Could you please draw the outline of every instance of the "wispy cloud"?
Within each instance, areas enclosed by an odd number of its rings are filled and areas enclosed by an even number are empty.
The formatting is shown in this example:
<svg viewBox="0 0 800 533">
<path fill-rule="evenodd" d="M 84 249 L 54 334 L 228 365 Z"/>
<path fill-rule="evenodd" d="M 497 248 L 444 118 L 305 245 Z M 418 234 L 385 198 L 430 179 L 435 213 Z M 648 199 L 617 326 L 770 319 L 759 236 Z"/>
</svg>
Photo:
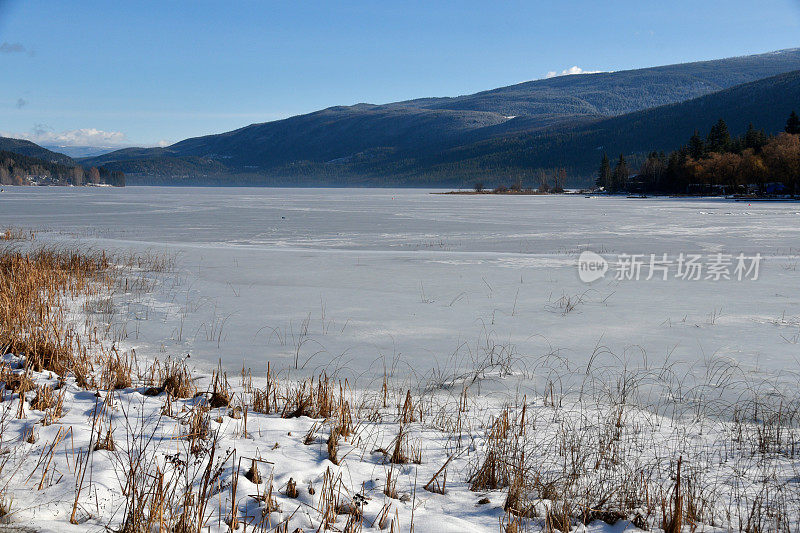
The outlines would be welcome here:
<svg viewBox="0 0 800 533">
<path fill-rule="evenodd" d="M 25 47 L 20 43 L 15 43 L 3 42 L 0 46 L 0 53 L 5 53 L 9 54 L 14 53 L 25 53 L 26 51 Z"/>
<path fill-rule="evenodd" d="M 18 42 L 12 43 L 6 41 L 0 44 L 0 53 L 5 54 L 26 54 L 30 56 L 35 55 L 34 51 L 28 49 L 22 44 Z"/>
<path fill-rule="evenodd" d="M 606 71 L 598 70 L 585 70 L 577 66 L 572 66 L 572 67 L 565 69 L 560 72 L 554 71 L 550 71 L 546 74 L 545 78 L 551 78 L 561 76 L 571 75 L 588 74 L 600 73 Z"/>
<path fill-rule="evenodd" d="M 66 146 L 82 146 L 101 147 L 105 148 L 126 146 L 131 143 L 123 132 L 115 131 L 106 131 L 94 128 L 85 128 L 56 132 L 46 125 L 38 123 L 30 132 L 20 133 L 0 132 L 1 136 L 26 139 L 39 144 Z"/>
<path fill-rule="evenodd" d="M 26 100 L 22 98 L 18 98 L 16 103 L 15 105 L 17 109 L 20 109 L 27 105 L 29 102 Z"/>
</svg>

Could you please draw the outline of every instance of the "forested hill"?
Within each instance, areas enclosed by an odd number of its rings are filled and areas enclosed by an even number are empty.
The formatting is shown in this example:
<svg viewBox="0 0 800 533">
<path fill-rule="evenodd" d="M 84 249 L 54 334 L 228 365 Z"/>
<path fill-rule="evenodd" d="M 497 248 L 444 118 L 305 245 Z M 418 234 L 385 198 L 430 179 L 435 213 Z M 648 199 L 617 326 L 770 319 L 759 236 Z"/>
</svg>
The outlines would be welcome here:
<svg viewBox="0 0 800 533">
<path fill-rule="evenodd" d="M 72 158 L 60 153 L 51 151 L 28 140 L 4 137 L 0 137 L 0 150 L 19 154 L 40 159 L 47 162 L 60 164 L 61 165 L 73 166 L 77 164 Z"/>
<path fill-rule="evenodd" d="M 97 167 L 85 168 L 68 158 L 59 158 L 62 154 L 52 152 L 27 141 L 20 141 L 16 139 L 0 138 L 0 145 L 9 147 L 16 150 L 22 148 L 26 151 L 43 154 L 47 159 L 25 155 L 18 151 L 8 151 L 0 148 L 0 185 L 81 185 L 88 184 L 97 185 L 104 184 L 116 186 L 125 186 L 125 175 L 119 171 L 112 171 L 103 167 Z"/>
<path fill-rule="evenodd" d="M 508 116 L 530 116 L 554 114 L 565 115 L 595 115 L 612 116 L 683 101 L 738 85 L 800 68 L 800 48 L 775 52 L 717 60 L 663 66 L 623 71 L 567 76 L 531 81 L 460 97 L 414 100 L 397 104 L 430 109 L 468 110 L 493 112 Z"/>
<path fill-rule="evenodd" d="M 86 165 L 98 165 L 168 182 L 320 185 L 453 185 L 475 179 L 476 174 L 490 174 L 487 184 L 495 177 L 534 173 L 543 168 L 566 167 L 574 181 L 587 177 L 592 156 L 581 142 L 597 142 L 589 151 L 602 147 L 626 146 L 625 132 L 607 120 L 618 115 L 686 101 L 777 74 L 800 69 L 800 48 L 760 55 L 608 73 L 567 76 L 534 81 L 455 98 L 432 98 L 387 104 L 335 107 L 278 121 L 256 124 L 226 133 L 189 139 L 165 148 L 128 149 L 81 160 Z M 664 142 L 684 140 L 683 123 L 658 125 Z M 705 127 L 708 121 L 699 119 L 691 127 Z"/>
<path fill-rule="evenodd" d="M 623 153 L 634 169 L 650 151 L 670 151 L 679 148 L 697 129 L 704 137 L 709 127 L 722 117 L 733 135 L 742 135 L 751 123 L 769 135 L 782 131 L 791 110 L 800 110 L 800 70 L 742 85 L 687 101 L 610 118 L 562 131 L 515 135 L 480 142 L 455 148 L 439 156 L 439 162 L 420 163 L 430 175 L 459 177 L 468 180 L 473 176 L 501 175 L 506 179 L 527 176 L 535 183 L 534 169 L 565 168 L 573 186 L 591 185 L 603 152 L 613 158 Z M 468 181 L 462 181 L 460 185 L 469 185 Z M 502 169 L 494 173 L 489 169 Z M 494 183 L 483 178 L 484 183 Z"/>
</svg>

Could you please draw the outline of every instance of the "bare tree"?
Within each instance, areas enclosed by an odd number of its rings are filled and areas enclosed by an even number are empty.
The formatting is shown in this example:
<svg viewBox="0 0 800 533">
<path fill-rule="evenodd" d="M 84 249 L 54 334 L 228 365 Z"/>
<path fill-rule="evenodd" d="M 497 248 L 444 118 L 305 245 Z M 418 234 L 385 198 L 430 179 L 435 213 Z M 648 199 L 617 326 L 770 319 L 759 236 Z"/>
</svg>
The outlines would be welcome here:
<svg viewBox="0 0 800 533">
<path fill-rule="evenodd" d="M 79 186 L 83 184 L 84 176 L 84 171 L 83 167 L 77 166 L 72 169 L 72 182 L 74 186 Z"/>
<path fill-rule="evenodd" d="M 539 184 L 539 192 L 543 193 L 548 192 L 550 188 L 547 175 L 545 170 L 539 170 L 538 174 Z"/>
<path fill-rule="evenodd" d="M 96 167 L 91 167 L 89 171 L 89 182 L 95 185 L 100 183 L 100 173 L 98 168 Z"/>
<path fill-rule="evenodd" d="M 560 193 L 564 191 L 564 185 L 566 181 L 566 170 L 563 168 L 559 168 L 554 175 L 554 180 L 555 184 L 553 188 L 553 192 Z"/>
</svg>

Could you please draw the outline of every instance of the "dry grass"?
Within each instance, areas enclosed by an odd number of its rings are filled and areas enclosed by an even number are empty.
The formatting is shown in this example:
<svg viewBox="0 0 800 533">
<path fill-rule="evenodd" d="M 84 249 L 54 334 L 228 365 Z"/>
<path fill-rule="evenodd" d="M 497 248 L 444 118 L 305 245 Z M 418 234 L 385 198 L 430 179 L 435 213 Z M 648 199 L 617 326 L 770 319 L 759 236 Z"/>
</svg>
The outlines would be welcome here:
<svg viewBox="0 0 800 533">
<path fill-rule="evenodd" d="M 31 231 L 27 231 L 20 228 L 12 227 L 8 227 L 1 231 L 0 232 L 0 241 L 23 241 L 34 240 L 35 234 Z"/>
<path fill-rule="evenodd" d="M 251 460 L 251 465 L 249 469 L 245 475 L 246 479 L 255 484 L 262 484 L 262 479 L 258 468 L 257 461 L 254 459 Z"/>
<path fill-rule="evenodd" d="M 231 459 L 231 453 L 217 455 L 217 438 L 210 438 L 207 444 L 194 451 L 196 459 L 188 462 L 182 461 L 173 463 L 169 471 L 162 469 L 156 459 L 158 454 L 152 453 L 153 438 L 141 430 L 139 433 L 127 433 L 130 441 L 118 458 L 127 474 L 122 481 L 122 492 L 126 497 L 123 522 L 119 530 L 126 533 L 148 533 L 152 531 L 169 531 L 177 533 L 198 533 L 206 527 L 209 515 L 212 511 L 211 500 L 218 492 L 220 481 Z M 143 429 L 144 420 L 138 419 L 136 428 Z"/>
<path fill-rule="evenodd" d="M 116 447 L 114 442 L 112 429 L 109 427 L 103 436 L 97 440 L 94 449 L 96 451 L 100 450 L 111 451 L 115 451 Z"/>
<path fill-rule="evenodd" d="M 76 325 L 69 323 L 66 313 L 67 300 L 84 301 L 87 310 L 90 302 L 107 302 L 103 307 L 109 308 L 117 277 L 131 268 L 155 270 L 169 268 L 172 260 L 168 256 L 130 254 L 123 257 L 112 256 L 103 251 L 45 247 L 23 250 L 7 247 L 0 250 L 0 351 L 24 357 L 25 367 L 38 371 L 48 370 L 62 376 L 73 374 L 81 386 L 116 389 L 131 386 L 133 362 L 129 355 L 121 353 L 113 347 L 105 351 L 99 331 L 86 325 L 89 334 L 81 334 Z M 100 347 L 100 357 L 90 353 L 90 348 Z M 101 373 L 96 373 L 96 364 L 102 368 Z M 113 309 L 104 309 L 104 313 L 113 313 Z"/>
<path fill-rule="evenodd" d="M 252 407 L 254 412 L 268 414 L 277 411 L 278 401 L 277 394 L 279 385 L 275 376 L 272 372 L 271 365 L 268 361 L 267 367 L 266 380 L 265 386 L 261 389 L 251 389 L 252 393 Z"/>
<path fill-rule="evenodd" d="M 386 480 L 384 486 L 383 493 L 388 497 L 394 499 L 398 499 L 398 493 L 396 488 L 397 482 L 397 476 L 394 471 L 393 467 L 391 465 L 387 471 Z"/>
<path fill-rule="evenodd" d="M 591 409 L 580 410 L 565 400 L 565 392 L 548 380 L 534 403 L 524 397 L 513 401 L 490 417 L 476 454 L 470 452 L 468 484 L 475 491 L 505 491 L 501 529 L 507 531 L 547 530 L 565 532 L 598 519 L 611 524 L 626 518 L 640 527 L 658 528 L 671 533 L 693 523 L 722 524 L 742 532 L 789 531 L 788 509 L 775 508 L 779 500 L 770 493 L 752 495 L 745 506 L 729 518 L 714 514 L 714 489 L 703 481 L 699 455 L 678 458 L 655 455 L 643 463 L 634 450 L 643 450 L 646 418 L 639 418 L 632 426 L 630 410 L 642 377 L 632 373 L 610 386 L 613 376 L 603 373 L 605 389 L 590 391 L 597 402 Z M 214 395 L 225 397 L 244 413 L 264 390 L 269 390 L 269 411 L 286 416 L 315 416 L 310 435 L 327 425 L 330 429 L 326 454 L 334 464 L 342 464 L 341 440 L 358 433 L 359 412 L 399 426 L 399 431 L 384 452 L 388 465 L 382 493 L 396 500 L 398 476 L 404 470 L 390 465 L 421 462 L 421 454 L 414 442 L 414 431 L 426 418 L 452 432 L 467 425 L 465 421 L 432 417 L 433 399 L 414 395 L 408 390 L 394 391 L 396 400 L 383 407 L 388 392 L 382 390 L 362 401 L 354 412 L 349 408 L 353 400 L 347 384 L 324 375 L 279 385 L 273 375 L 264 389 L 245 387 L 234 395 L 223 372 L 215 372 L 206 395 L 182 403 L 189 408 L 180 417 L 187 426 L 181 440 L 195 458 L 191 463 L 213 465 L 209 480 L 224 464 L 212 461 L 209 451 L 215 447 L 216 433 L 208 425 Z M 192 472 L 193 489 L 181 489 L 154 465 L 134 481 L 140 496 L 132 497 L 125 530 L 136 532 L 169 525 L 173 531 L 196 531 L 212 497 L 197 490 L 205 471 Z M 793 457 L 796 452 L 798 411 L 795 404 L 755 401 L 739 403 L 734 415 L 736 441 L 761 460 L 773 456 Z M 354 497 L 348 496 L 340 475 L 331 466 L 323 480 L 317 518 L 322 531 L 326 527 L 358 531 L 364 518 Z M 429 492 L 446 494 L 449 462 L 459 456 L 453 435 L 453 452 L 423 487 Z M 57 390 L 33 385 L 29 391 L 37 408 L 53 409 L 57 403 Z M 271 480 L 254 498 L 262 503 L 263 520 L 278 506 Z M 113 435 L 100 414 L 95 449 L 114 450 Z M 5 368 L 0 371 L 17 390 L 28 388 L 25 370 Z M 444 409 L 460 420 L 469 410 L 465 390 Z M 255 459 L 248 459 L 250 468 L 241 474 L 256 485 L 265 483 Z M 297 483 L 290 479 L 281 495 L 291 498 L 298 497 Z M 195 383 L 188 369 L 180 365 L 183 383 Z M 229 510 L 225 520 L 232 524 L 246 519 Z M 387 510 L 380 522 L 392 528 Z M 163 381 L 163 371 L 153 373 L 155 382 Z M 590 396 L 589 385 L 582 383 L 586 397 Z M 463 471 L 463 464 L 449 473 Z M 223 401 L 217 408 L 230 409 Z"/>
<path fill-rule="evenodd" d="M 127 353 L 120 353 L 116 348 L 112 347 L 111 352 L 100 357 L 104 360 L 100 380 L 100 388 L 103 390 L 116 390 L 131 387 L 132 383 L 132 378 L 133 362 L 129 357 Z"/>
<path fill-rule="evenodd" d="M 174 360 L 170 358 L 163 362 L 158 360 L 152 362 L 148 367 L 144 376 L 139 379 L 150 386 L 144 390 L 144 395 L 153 396 L 166 392 L 169 397 L 182 399 L 194 397 L 197 393 L 197 387 L 189 369 L 184 360 Z"/>
<path fill-rule="evenodd" d="M 45 413 L 40 422 L 44 427 L 50 425 L 58 421 L 63 415 L 66 390 L 63 386 L 57 393 L 50 385 L 37 385 L 35 391 L 35 395 L 33 399 L 30 403 L 30 409 L 42 411 Z"/>
<path fill-rule="evenodd" d="M 12 506 L 13 500 L 9 497 L 3 494 L 0 494 L 0 519 L 2 519 L 11 513 Z"/>
<path fill-rule="evenodd" d="M 508 410 L 506 410 L 493 421 L 487 434 L 483 461 L 480 466 L 469 478 L 470 487 L 472 491 L 492 490 L 507 487 L 511 478 L 510 467 L 512 463 L 507 462 L 510 455 L 508 439 L 510 427 Z"/>
<path fill-rule="evenodd" d="M 104 252 L 85 253 L 77 251 L 41 249 L 25 253 L 8 249 L 0 251 L 0 345 L 4 352 L 24 356 L 26 367 L 39 371 L 48 370 L 65 375 L 74 369 L 79 369 L 91 364 L 75 330 L 66 320 L 62 304 L 64 296 L 76 298 L 96 295 L 111 282 L 106 274 L 111 262 Z"/>
<path fill-rule="evenodd" d="M 337 431 L 334 427 L 331 432 L 329 437 L 327 441 L 327 447 L 328 457 L 331 462 L 336 465 L 339 465 L 338 452 L 338 446 L 339 436 Z"/>
<path fill-rule="evenodd" d="M 190 449 L 193 454 L 198 454 L 204 450 L 204 442 L 210 437 L 209 428 L 209 405 L 203 401 L 195 405 L 189 410 L 188 415 L 183 421 L 188 427 L 188 432 L 185 436 L 190 442 Z"/>
<path fill-rule="evenodd" d="M 286 489 L 285 493 L 287 497 L 294 499 L 298 498 L 298 492 L 297 485 L 293 478 L 290 478 L 287 483 Z"/>
<path fill-rule="evenodd" d="M 681 474 L 682 458 L 678 458 L 676 470 L 675 484 L 672 491 L 672 497 L 663 499 L 661 504 L 662 514 L 662 527 L 665 533 L 679 533 L 682 531 L 684 522 L 684 501 L 681 489 Z"/>
<path fill-rule="evenodd" d="M 228 407 L 231 403 L 233 395 L 227 378 L 227 374 L 222 371 L 220 366 L 217 371 L 212 374 L 212 389 L 208 395 L 208 400 L 210 408 Z"/>
<path fill-rule="evenodd" d="M 318 377 L 312 377 L 307 380 L 289 384 L 283 396 L 284 405 L 280 415 L 284 418 L 293 418 L 303 416 L 314 418 L 330 418 L 338 409 L 344 399 L 336 394 L 336 382 L 324 374 Z"/>
<path fill-rule="evenodd" d="M 516 398 L 500 408 L 472 412 L 467 392 L 489 374 L 507 376 L 518 361 L 513 346 L 487 343 L 474 357 L 474 370 L 452 376 L 436 375 L 413 392 L 384 378 L 379 391 L 356 398 L 348 382 L 325 374 L 282 382 L 269 365 L 263 386 L 255 387 L 248 371 L 243 371 L 241 389 L 234 390 L 221 368 L 214 372 L 205 393 L 198 395 L 197 381 L 183 359 L 152 363 L 141 373 L 133 355 L 103 344 L 102 333 L 78 334 L 67 321 L 64 310 L 66 298 L 98 298 L 115 285 L 118 262 L 102 252 L 6 249 L 0 253 L 0 348 L 24 357 L 22 365 L 0 364 L 1 400 L 12 402 L 18 417 L 39 418 L 44 426 L 63 417 L 65 387 L 34 382 L 33 371 L 49 370 L 64 376 L 72 373 L 80 386 L 110 391 L 142 385 L 145 395 L 165 394 L 163 414 L 183 424 L 173 440 L 183 458 L 167 465 L 158 462 L 143 420 L 124 418 L 130 426 L 113 432 L 109 412 L 116 393 L 106 392 L 102 405 L 95 409 L 91 442 L 76 471 L 85 474 L 90 449 L 108 451 L 125 474 L 120 486 L 126 502 L 121 531 L 134 533 L 157 530 L 185 533 L 201 531 L 221 494 L 234 503 L 222 519 L 241 526 L 236 504 L 239 469 L 231 465 L 231 455 L 219 454 L 219 434 L 209 420 L 229 413 L 237 419 L 236 438 L 251 438 L 247 432 L 247 412 L 291 418 L 310 417 L 308 434 L 295 436 L 302 443 L 322 442 L 314 436 L 328 432 L 327 447 L 319 451 L 335 465 L 345 465 L 350 449 L 379 450 L 388 468 L 382 491 L 388 498 L 398 499 L 398 476 L 409 476 L 422 461 L 421 431 L 434 429 L 447 437 L 447 461 L 423 466 L 425 490 L 442 495 L 465 480 L 473 491 L 504 491 L 502 530 L 519 532 L 539 528 L 565 532 L 597 519 L 610 523 L 626 519 L 643 528 L 659 528 L 668 533 L 703 524 L 744 532 L 797 532 L 797 483 L 780 479 L 777 465 L 792 463 L 800 454 L 800 399 L 796 393 L 748 389 L 732 402 L 708 392 L 725 388 L 711 382 L 688 386 L 685 375 L 665 368 L 630 371 L 622 365 L 593 369 L 560 368 L 526 369 L 531 375 L 547 376 L 527 398 Z M 325 472 L 314 516 L 320 528 L 359 531 L 364 517 L 359 503 L 344 485 L 339 468 L 331 467 Z M 257 485 L 264 521 L 279 507 L 271 476 L 260 473 L 257 459 L 250 459 L 250 469 L 240 474 Z M 700 445 L 687 436 L 686 429 L 700 422 L 705 435 L 716 432 L 715 446 Z M 169 261 L 126 257 L 127 268 L 171 268 Z M 557 300 L 552 308 L 567 315 L 584 301 L 582 295 Z M 724 464 L 733 483 L 728 486 L 708 480 L 717 466 Z M 387 505 L 376 519 L 382 527 L 398 530 Z M 17 441 L 36 442 L 36 424 L 30 424 Z M 298 499 L 297 483 L 291 478 L 282 494 Z M 737 371 L 726 368 L 710 370 L 709 375 L 732 375 Z M 363 435 L 363 426 L 382 427 L 372 436 Z M 729 424 L 716 426 L 706 421 L 724 418 Z"/>
</svg>

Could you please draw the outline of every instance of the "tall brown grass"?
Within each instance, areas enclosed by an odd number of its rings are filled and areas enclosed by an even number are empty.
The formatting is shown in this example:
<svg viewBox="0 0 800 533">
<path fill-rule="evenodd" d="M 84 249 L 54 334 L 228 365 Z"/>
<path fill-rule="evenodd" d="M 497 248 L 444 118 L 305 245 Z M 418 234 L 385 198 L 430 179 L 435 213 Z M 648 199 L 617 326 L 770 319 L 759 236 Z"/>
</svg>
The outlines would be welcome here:
<svg viewBox="0 0 800 533">
<path fill-rule="evenodd" d="M 32 240 L 35 238 L 35 234 L 31 231 L 27 231 L 22 229 L 11 226 L 4 229 L 0 231 L 0 241 L 23 241 Z"/>
<path fill-rule="evenodd" d="M 26 367 L 39 371 L 50 370 L 62 375 L 69 372 L 82 373 L 91 363 L 86 350 L 73 326 L 68 324 L 63 304 L 65 297 L 79 298 L 97 295 L 111 281 L 107 274 L 110 264 L 108 256 L 103 252 L 82 252 L 74 250 L 41 249 L 23 252 L 10 249 L 0 250 L 0 348 L 3 352 L 24 356 Z"/>
</svg>

